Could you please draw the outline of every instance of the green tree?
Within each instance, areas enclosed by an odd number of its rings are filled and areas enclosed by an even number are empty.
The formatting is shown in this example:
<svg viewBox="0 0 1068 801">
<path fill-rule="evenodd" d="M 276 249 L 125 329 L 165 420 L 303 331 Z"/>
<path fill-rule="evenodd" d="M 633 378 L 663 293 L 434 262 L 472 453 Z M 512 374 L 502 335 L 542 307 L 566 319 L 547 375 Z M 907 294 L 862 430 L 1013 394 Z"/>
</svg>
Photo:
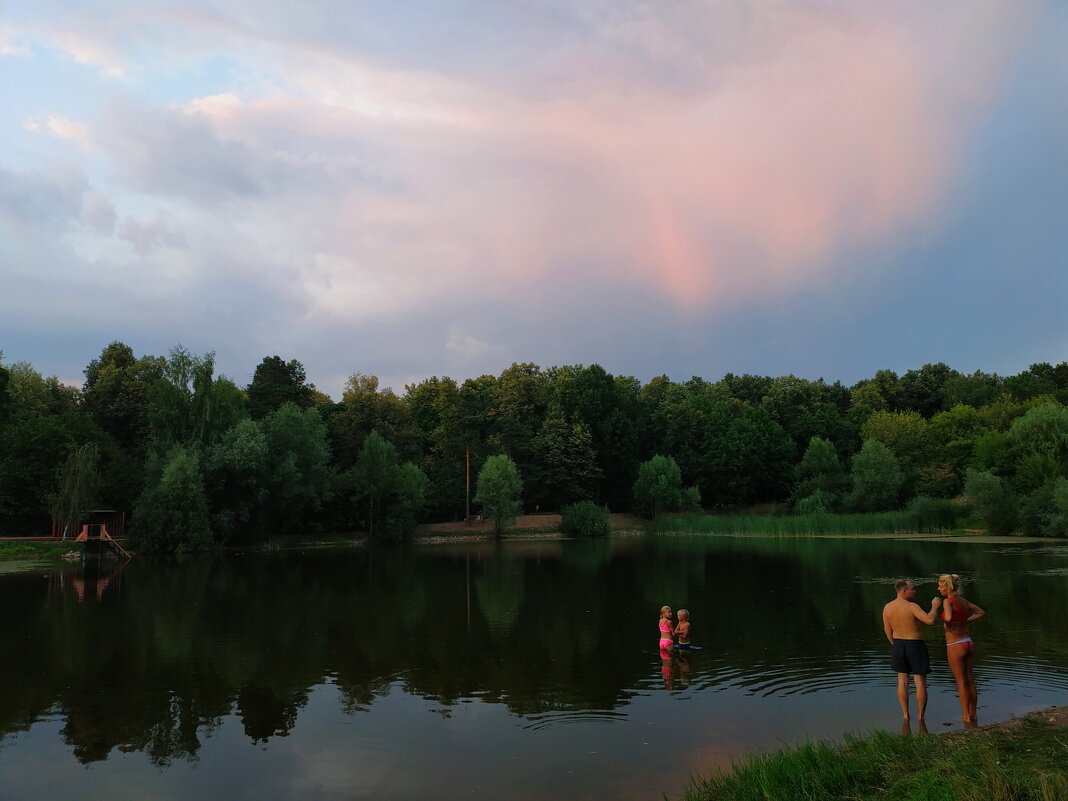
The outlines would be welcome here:
<svg viewBox="0 0 1068 801">
<path fill-rule="evenodd" d="M 897 374 L 889 370 L 881 370 L 876 372 L 873 378 L 860 381 L 850 389 L 852 405 L 865 406 L 874 411 L 895 411 L 901 408 L 901 384 Z"/>
<path fill-rule="evenodd" d="M 429 481 L 427 507 L 431 513 L 442 519 L 459 519 L 465 509 L 465 454 L 470 444 L 465 437 L 459 387 L 453 379 L 434 377 L 406 387 L 404 399 L 414 425 L 419 431 L 422 450 L 419 466 Z"/>
<path fill-rule="evenodd" d="M 171 350 L 162 367 L 162 377 L 153 383 L 149 391 L 149 421 L 154 438 L 164 451 L 174 444 L 208 446 L 218 441 L 227 430 L 247 415 L 244 393 L 232 382 L 222 377 L 214 378 L 214 353 L 198 357 L 179 345 Z"/>
<path fill-rule="evenodd" d="M 879 441 L 889 449 L 902 464 L 903 468 L 907 470 L 927 462 L 930 452 L 928 424 L 918 412 L 910 411 L 892 412 L 876 411 L 870 416 L 861 429 L 861 435 L 864 441 L 872 440 Z"/>
<path fill-rule="evenodd" d="M 325 425 L 318 411 L 313 408 L 302 410 L 294 403 L 285 403 L 262 420 L 267 452 L 266 457 L 267 492 L 261 505 L 260 530 L 266 533 L 285 534 L 301 529 L 314 527 L 318 522 L 318 515 L 328 497 L 330 452 Z"/>
<path fill-rule="evenodd" d="M 287 402 L 293 403 L 303 410 L 313 405 L 313 387 L 306 385 L 306 372 L 302 364 L 295 359 L 285 362 L 277 355 L 265 357 L 256 368 L 252 380 L 247 389 L 248 409 L 253 419 L 261 419 Z"/>
<path fill-rule="evenodd" d="M 381 524 L 382 508 L 393 489 L 398 463 L 395 447 L 377 433 L 373 429 L 365 439 L 352 472 L 356 489 L 356 496 L 364 511 L 364 518 L 369 535 L 373 538 L 378 534 L 376 526 Z"/>
<path fill-rule="evenodd" d="M 355 466 L 349 472 L 353 501 L 361 510 L 368 533 L 372 538 L 402 539 L 413 532 L 419 515 L 426 504 L 429 484 L 424 473 L 413 462 L 400 463 L 394 446 L 373 430 L 365 440 Z"/>
<path fill-rule="evenodd" d="M 812 436 L 797 469 L 797 479 L 792 493 L 795 505 L 817 492 L 820 493 L 818 500 L 810 503 L 817 503 L 827 511 L 834 507 L 839 497 L 845 490 L 848 483 L 848 477 L 844 468 L 839 459 L 833 443 L 818 436 Z"/>
<path fill-rule="evenodd" d="M 180 552 L 203 550 L 211 546 L 212 538 L 207 500 L 196 453 L 179 444 L 171 450 L 165 466 L 159 474 L 158 481 L 153 481 L 144 491 L 135 508 L 131 523 L 131 532 L 139 548 L 147 551 Z"/>
<path fill-rule="evenodd" d="M 1021 417 L 1014 420 L 1009 430 L 1009 438 L 1021 454 L 1044 454 L 1052 460 L 1063 470 L 1068 470 L 1068 408 L 1056 402 L 1052 401 L 1031 408 Z"/>
<path fill-rule="evenodd" d="M 539 493 L 538 500 L 551 506 L 557 506 L 563 503 L 592 498 L 592 486 L 601 475 L 589 429 L 582 423 L 569 424 L 561 417 L 553 416 L 545 419 L 534 442 L 534 448 L 539 469 L 537 487 Z"/>
<path fill-rule="evenodd" d="M 851 470 L 852 490 L 848 499 L 848 505 L 857 511 L 872 512 L 896 508 L 899 503 L 899 495 L 903 480 L 900 465 L 892 452 L 881 442 L 874 440 L 867 440 L 857 454 L 853 457 Z"/>
<path fill-rule="evenodd" d="M 947 381 L 961 374 L 941 362 L 936 364 L 926 364 L 917 370 L 910 370 L 903 374 L 900 381 L 900 403 L 902 408 L 916 411 L 925 418 L 929 418 L 944 408 L 944 388 Z"/>
<path fill-rule="evenodd" d="M 212 530 L 216 540 L 223 542 L 250 541 L 262 538 L 265 534 L 259 527 L 259 512 L 269 487 L 267 438 L 262 425 L 250 419 L 240 421 L 223 435 L 220 441 L 207 449 L 203 463 L 206 489 L 211 516 Z"/>
<path fill-rule="evenodd" d="M 8 369 L 7 392 L 10 404 L 9 410 L 10 416 L 23 419 L 35 416 L 56 416 L 76 412 L 80 403 L 80 391 L 76 388 L 62 384 L 55 376 L 45 378 L 27 362 L 15 362 Z"/>
<path fill-rule="evenodd" d="M 521 508 L 522 479 L 514 461 L 508 455 L 500 454 L 487 459 L 478 474 L 475 501 L 482 507 L 484 515 L 493 522 L 496 536 L 502 536 L 506 528 L 516 521 Z"/>
<path fill-rule="evenodd" d="M 10 379 L 10 372 L 0 363 L 0 424 L 3 424 L 9 414 L 11 406 L 11 398 L 8 390 L 8 386 Z M 2 359 L 2 351 L 0 351 L 0 359 Z"/>
<path fill-rule="evenodd" d="M 681 470 L 673 457 L 657 454 L 639 466 L 638 474 L 632 488 L 636 510 L 652 519 L 663 513 L 685 510 L 692 505 L 699 504 L 699 495 L 694 487 L 684 491 Z"/>
<path fill-rule="evenodd" d="M 108 345 L 85 369 L 85 381 L 82 391 L 83 406 L 97 424 L 128 452 L 142 454 L 149 436 L 148 397 L 150 386 L 162 377 L 164 360 L 156 357 L 137 358 L 129 346 L 117 341 Z"/>
<path fill-rule="evenodd" d="M 62 524 L 64 538 L 83 520 L 91 508 L 99 487 L 99 447 L 94 443 L 86 443 L 73 449 L 59 471 L 57 488 L 51 499 L 51 514 L 53 521 Z"/>
<path fill-rule="evenodd" d="M 418 458 L 419 431 L 413 423 L 408 405 L 389 388 L 380 390 L 378 377 L 356 373 L 350 376 L 343 391 L 342 400 L 329 416 L 330 435 L 337 467 L 343 471 L 353 466 L 367 436 L 374 430 L 393 444 L 403 458 Z"/>
<path fill-rule="evenodd" d="M 990 534 L 1001 535 L 1012 533 L 1017 523 L 1016 501 L 1011 489 L 1006 481 L 988 471 L 969 469 L 966 475 L 964 492 L 969 506 Z"/>
<path fill-rule="evenodd" d="M 995 374 L 988 374 L 977 371 L 970 375 L 957 374 L 948 377 L 942 387 L 943 403 L 943 409 L 951 409 L 955 406 L 960 405 L 970 406 L 977 409 L 994 401 L 1001 391 L 1002 380 Z"/>
<path fill-rule="evenodd" d="M 394 476 L 392 490 L 383 511 L 383 528 L 387 535 L 395 539 L 401 539 L 410 535 L 414 532 L 420 513 L 425 507 L 429 490 L 429 483 L 427 477 L 418 466 L 410 462 L 405 462 L 397 467 Z"/>
</svg>

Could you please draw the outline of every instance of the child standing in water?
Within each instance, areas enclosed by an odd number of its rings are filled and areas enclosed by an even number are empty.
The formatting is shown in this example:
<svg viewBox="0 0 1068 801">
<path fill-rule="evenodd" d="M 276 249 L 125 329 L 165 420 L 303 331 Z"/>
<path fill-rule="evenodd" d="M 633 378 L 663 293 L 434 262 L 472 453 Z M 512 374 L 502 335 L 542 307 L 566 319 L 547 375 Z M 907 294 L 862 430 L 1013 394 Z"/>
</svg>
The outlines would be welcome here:
<svg viewBox="0 0 1068 801">
<path fill-rule="evenodd" d="M 683 650 L 690 650 L 690 644 L 689 640 L 690 630 L 690 616 L 688 610 L 684 609 L 680 609 L 677 614 L 678 620 L 678 624 L 674 630 L 674 634 L 677 639 L 676 648 Z"/>
<path fill-rule="evenodd" d="M 671 619 L 672 614 L 671 607 L 664 605 L 660 611 L 660 618 L 658 623 L 660 635 L 659 646 L 661 658 L 666 659 L 670 658 L 674 643 L 672 638 L 673 626 Z"/>
</svg>

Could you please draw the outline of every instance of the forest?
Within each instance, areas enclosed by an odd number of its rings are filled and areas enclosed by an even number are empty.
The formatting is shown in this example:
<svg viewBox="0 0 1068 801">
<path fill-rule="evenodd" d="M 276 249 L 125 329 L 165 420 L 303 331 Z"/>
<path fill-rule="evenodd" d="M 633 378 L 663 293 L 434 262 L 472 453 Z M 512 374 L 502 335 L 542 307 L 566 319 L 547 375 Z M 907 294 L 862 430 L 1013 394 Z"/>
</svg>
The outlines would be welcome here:
<svg viewBox="0 0 1068 801">
<path fill-rule="evenodd" d="M 614 511 L 633 511 L 646 516 L 681 510 L 719 512 L 757 507 L 805 513 L 874 512 L 933 502 L 952 502 L 992 534 L 1068 535 L 1068 363 L 1033 365 L 1016 375 L 964 374 L 938 362 L 899 374 L 883 369 L 851 386 L 790 376 L 724 375 L 720 380 L 616 377 L 596 364 L 543 368 L 527 362 L 462 382 L 437 376 L 406 386 L 400 396 L 370 375 L 352 374 L 338 402 L 314 387 L 300 362 L 273 355 L 263 358 L 246 387 L 216 373 L 214 354 L 197 355 L 178 345 L 165 356 L 140 355 L 115 341 L 85 368 L 82 387 L 68 386 L 22 362 L 0 364 L 0 536 L 47 535 L 52 521 L 75 521 L 88 509 L 107 508 L 131 512 L 131 534 L 145 550 L 190 550 L 263 541 L 276 536 L 363 531 L 374 537 L 402 539 L 420 522 L 462 520 L 467 508 L 467 459 L 473 484 L 486 463 L 508 462 L 519 475 L 523 512 L 552 511 L 584 499 Z"/>
</svg>

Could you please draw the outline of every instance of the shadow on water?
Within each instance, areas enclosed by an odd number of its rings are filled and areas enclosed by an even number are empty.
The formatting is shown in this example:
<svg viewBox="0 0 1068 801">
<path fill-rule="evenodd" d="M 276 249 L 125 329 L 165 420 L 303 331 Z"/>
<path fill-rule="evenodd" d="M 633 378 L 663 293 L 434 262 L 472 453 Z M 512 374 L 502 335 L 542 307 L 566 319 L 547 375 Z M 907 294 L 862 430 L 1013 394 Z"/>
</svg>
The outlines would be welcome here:
<svg viewBox="0 0 1068 801">
<path fill-rule="evenodd" d="M 141 752 L 158 767 L 196 758 L 219 728 L 237 723 L 247 742 L 263 746 L 299 731 L 316 693 L 332 688 L 335 714 L 357 718 L 398 692 L 421 699 L 447 724 L 463 704 L 503 706 L 520 731 L 546 738 L 574 726 L 605 726 L 622 732 L 639 707 L 720 696 L 738 704 L 788 705 L 791 696 L 815 695 L 848 706 L 869 704 L 865 692 L 885 678 L 884 640 L 877 620 L 893 579 L 905 575 L 918 582 L 922 601 L 934 595 L 934 575 L 950 569 L 965 576 L 967 594 L 992 614 L 977 635 L 982 649 L 978 672 L 986 692 L 1068 691 L 1068 587 L 1063 580 L 1068 548 L 1044 546 L 1014 548 L 886 540 L 635 537 L 596 541 L 479 542 L 431 547 L 291 552 L 177 559 L 139 558 L 124 566 L 80 566 L 0 578 L 0 605 L 5 611 L 5 646 L 0 653 L 0 735 L 11 736 L 48 719 L 63 723 L 58 735 L 81 764 L 103 760 L 115 752 Z M 696 650 L 662 665 L 655 648 L 657 610 L 664 603 L 691 609 Z M 383 747 L 404 751 L 405 731 L 382 731 Z"/>
</svg>

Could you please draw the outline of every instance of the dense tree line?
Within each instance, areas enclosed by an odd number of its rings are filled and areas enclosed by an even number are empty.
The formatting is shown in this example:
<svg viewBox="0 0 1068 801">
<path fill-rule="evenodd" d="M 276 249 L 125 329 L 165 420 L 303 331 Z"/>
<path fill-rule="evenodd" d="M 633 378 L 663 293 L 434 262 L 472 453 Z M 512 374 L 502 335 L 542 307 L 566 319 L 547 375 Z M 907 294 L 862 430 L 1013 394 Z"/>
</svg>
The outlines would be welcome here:
<svg viewBox="0 0 1068 801">
<path fill-rule="evenodd" d="M 467 453 L 473 479 L 491 457 L 507 456 L 522 487 L 522 511 L 550 511 L 580 500 L 650 514 L 674 508 L 727 508 L 774 502 L 799 511 L 859 511 L 895 508 L 915 498 L 967 497 L 980 522 L 993 530 L 1064 535 L 1068 509 L 1068 365 L 1035 364 L 1017 375 L 964 374 L 937 363 L 899 374 L 884 369 L 850 387 L 822 380 L 728 374 L 717 382 L 613 376 L 598 365 L 551 367 L 515 363 L 500 374 L 465 380 L 434 377 L 406 387 L 402 395 L 380 388 L 377 377 L 352 374 L 338 403 L 314 388 L 299 361 L 264 357 L 246 388 L 215 374 L 214 358 L 175 347 L 166 357 L 140 356 L 116 341 L 87 366 L 81 389 L 42 376 L 27 363 L 0 364 L 0 530 L 5 534 L 41 533 L 51 520 L 91 506 L 133 510 L 133 529 L 149 547 L 198 549 L 216 542 L 250 542 L 278 534 L 361 529 L 386 537 L 402 537 L 419 520 L 456 520 L 465 514 Z M 672 484 L 653 496 L 639 476 Z"/>
</svg>

